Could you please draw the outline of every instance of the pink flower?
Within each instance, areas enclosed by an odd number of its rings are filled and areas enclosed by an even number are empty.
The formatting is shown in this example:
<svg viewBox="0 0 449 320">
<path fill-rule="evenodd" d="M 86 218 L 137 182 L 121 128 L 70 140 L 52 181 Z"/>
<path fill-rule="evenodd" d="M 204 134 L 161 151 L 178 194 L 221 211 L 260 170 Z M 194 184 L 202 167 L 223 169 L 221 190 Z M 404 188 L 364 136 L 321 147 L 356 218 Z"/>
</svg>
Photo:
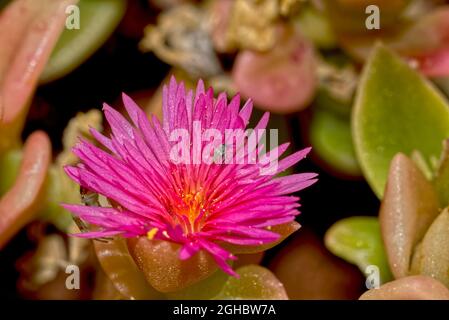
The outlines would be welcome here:
<svg viewBox="0 0 449 320">
<path fill-rule="evenodd" d="M 294 165 L 309 153 L 310 148 L 302 150 L 277 161 L 289 144 L 285 143 L 265 154 L 261 150 L 261 138 L 258 134 L 246 137 L 242 145 L 230 139 L 227 133 L 245 131 L 252 111 L 252 103 L 249 99 L 241 110 L 238 94 L 228 103 L 225 93 L 221 93 L 215 100 L 212 88 L 205 91 L 203 82 L 199 80 L 195 94 L 191 91 L 186 92 L 183 83 L 178 84 L 173 77 L 168 87 L 163 88 L 163 124 L 154 116 L 150 119 L 128 96 L 123 95 L 124 105 L 132 122 L 127 121 L 120 113 L 105 104 L 104 109 L 105 116 L 111 127 L 112 133 L 109 139 L 92 128 L 90 134 L 110 152 L 105 151 L 82 139 L 73 151 L 81 161 L 80 165 L 65 168 L 68 175 L 81 186 L 114 201 L 113 207 L 97 207 L 77 205 L 64 205 L 64 207 L 86 222 L 99 227 L 96 231 L 76 234 L 78 236 L 91 238 L 118 235 L 125 237 L 147 236 L 151 239 L 170 241 L 181 245 L 180 259 L 188 259 L 200 250 L 206 250 L 221 268 L 231 275 L 236 275 L 226 261 L 235 259 L 232 253 L 225 250 L 221 244 L 225 243 L 242 246 L 254 246 L 275 242 L 281 235 L 268 230 L 273 226 L 292 222 L 298 214 L 298 197 L 288 195 L 307 187 L 316 181 L 316 174 L 305 173 L 279 177 L 274 175 Z M 208 141 L 199 140 L 207 131 L 222 137 L 206 152 Z M 265 113 L 257 125 L 253 134 L 265 128 L 270 114 Z M 188 134 L 187 140 L 178 140 Z"/>
</svg>

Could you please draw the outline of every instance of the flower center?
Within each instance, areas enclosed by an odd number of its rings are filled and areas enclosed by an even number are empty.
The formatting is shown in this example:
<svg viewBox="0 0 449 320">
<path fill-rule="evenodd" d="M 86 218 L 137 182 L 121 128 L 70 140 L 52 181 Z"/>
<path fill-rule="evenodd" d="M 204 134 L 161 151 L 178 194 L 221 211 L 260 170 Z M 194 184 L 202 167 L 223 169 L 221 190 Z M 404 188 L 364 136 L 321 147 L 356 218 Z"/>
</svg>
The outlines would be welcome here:
<svg viewBox="0 0 449 320">
<path fill-rule="evenodd" d="M 199 215 L 201 210 L 204 208 L 203 205 L 203 196 L 201 192 L 197 192 L 193 193 L 189 193 L 189 194 L 183 196 L 183 201 L 185 205 L 185 208 L 181 213 L 187 216 L 188 217 L 190 222 L 193 223 Z"/>
<path fill-rule="evenodd" d="M 188 193 L 183 193 L 179 202 L 174 211 L 175 216 L 177 221 L 183 228 L 187 233 L 195 232 L 200 230 L 202 223 L 206 217 L 207 213 L 207 209 L 205 208 L 205 204 L 204 193 L 200 191 L 192 191 Z"/>
</svg>

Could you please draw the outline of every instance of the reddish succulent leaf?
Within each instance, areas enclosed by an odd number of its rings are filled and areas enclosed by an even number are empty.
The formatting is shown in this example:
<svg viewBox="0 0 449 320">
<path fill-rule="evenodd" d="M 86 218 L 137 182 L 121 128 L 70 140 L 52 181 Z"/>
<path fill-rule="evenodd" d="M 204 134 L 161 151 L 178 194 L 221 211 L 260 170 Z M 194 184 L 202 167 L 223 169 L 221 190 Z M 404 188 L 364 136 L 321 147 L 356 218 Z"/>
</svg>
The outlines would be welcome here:
<svg viewBox="0 0 449 320">
<path fill-rule="evenodd" d="M 325 249 L 321 241 L 311 231 L 303 230 L 275 256 L 269 267 L 276 276 L 284 285 L 290 299 L 355 299 L 361 294 L 363 283 L 363 276 L 355 267 L 334 256 Z"/>
<path fill-rule="evenodd" d="M 213 2 L 210 9 L 210 13 L 212 20 L 212 25 L 211 36 L 215 49 L 219 52 L 225 52 L 229 50 L 229 46 L 227 38 L 227 34 L 230 20 L 232 15 L 232 7 L 234 4 L 234 0 L 219 0 Z"/>
<path fill-rule="evenodd" d="M 424 16 L 417 21 L 411 24 L 399 21 L 397 23 L 396 29 L 368 35 L 363 34 L 351 35 L 343 35 L 340 40 L 342 45 L 348 53 L 358 60 L 363 61 L 367 59 L 376 41 L 380 40 L 407 60 L 414 67 L 418 69 L 424 74 L 431 77 L 440 77 L 449 75 L 449 6 L 442 6 Z M 400 33 L 399 30 L 405 30 Z"/>
<path fill-rule="evenodd" d="M 447 47 L 449 38 L 449 6 L 441 6 L 421 17 L 417 22 L 413 24 L 407 29 L 403 33 L 399 38 L 397 42 L 393 44 L 396 49 L 403 51 L 407 51 L 411 54 L 418 54 L 424 51 L 428 51 L 430 52 L 435 51 L 443 46 Z"/>
<path fill-rule="evenodd" d="M 315 71 L 316 67 L 315 54 L 312 46 L 298 31 L 282 27 L 280 31 L 279 41 L 273 49 L 265 53 L 261 53 L 248 50 L 241 51 L 238 55 L 234 64 L 232 72 L 233 79 L 238 90 L 246 97 L 251 97 L 259 107 L 277 113 L 288 113 L 304 109 L 312 99 L 316 89 L 317 81 Z"/>
<path fill-rule="evenodd" d="M 186 260 L 181 260 L 179 257 L 180 245 L 166 241 L 154 240 L 150 240 L 146 237 L 140 237 L 138 238 L 132 238 L 128 239 L 128 248 L 136 263 L 149 283 L 157 290 L 161 292 L 172 292 L 180 290 L 208 277 L 217 269 L 217 265 L 211 256 L 203 250 L 200 251 L 192 257 Z"/>
<path fill-rule="evenodd" d="M 423 73 L 429 76 L 445 76 L 449 74 L 449 6 L 443 6 L 435 10 L 424 16 L 396 39 L 392 40 L 391 47 L 402 55 L 409 58 Z"/>
<path fill-rule="evenodd" d="M 159 294 L 146 282 L 144 276 L 135 263 L 128 250 L 125 240 L 120 238 L 116 238 L 111 241 L 105 242 L 94 241 L 94 246 L 97 257 L 104 272 L 112 282 L 116 289 L 120 294 L 128 299 L 155 299 L 160 298 Z"/>
<path fill-rule="evenodd" d="M 449 300 L 449 290 L 444 285 L 430 277 L 426 276 L 411 276 L 403 278 L 384 284 L 379 288 L 370 290 L 364 293 L 360 298 L 362 300 Z"/>
<path fill-rule="evenodd" d="M 411 64 L 416 66 L 421 72 L 427 76 L 432 77 L 441 77 L 449 75 L 449 46 L 444 48 L 438 49 L 433 52 L 425 52 L 415 56 L 408 57 Z M 405 54 L 406 58 L 408 56 Z"/>
<path fill-rule="evenodd" d="M 32 134 L 27 140 L 24 147 L 23 159 L 21 165 L 16 181 L 12 187 L 0 200 L 0 248 L 19 230 L 28 222 L 30 221 L 38 209 L 42 206 L 46 176 L 51 160 L 51 145 L 48 136 L 43 132 L 38 131 Z"/>
<path fill-rule="evenodd" d="M 423 237 L 428 228 L 438 213 L 438 199 L 433 187 L 413 161 L 399 152 L 392 160 L 384 196 L 381 206 L 379 217 L 384 242 L 391 270 L 396 278 L 406 277 L 409 273 L 409 268 L 414 247 Z"/>
<path fill-rule="evenodd" d="M 0 149 L 7 147 L 19 137 L 26 113 L 26 106 L 37 84 L 38 79 L 64 26 L 66 17 L 65 8 L 69 5 L 77 2 L 77 0 L 63 0 L 59 1 L 43 0 L 16 0 L 0 12 L 0 41 L 2 48 L 0 55 Z"/>
</svg>

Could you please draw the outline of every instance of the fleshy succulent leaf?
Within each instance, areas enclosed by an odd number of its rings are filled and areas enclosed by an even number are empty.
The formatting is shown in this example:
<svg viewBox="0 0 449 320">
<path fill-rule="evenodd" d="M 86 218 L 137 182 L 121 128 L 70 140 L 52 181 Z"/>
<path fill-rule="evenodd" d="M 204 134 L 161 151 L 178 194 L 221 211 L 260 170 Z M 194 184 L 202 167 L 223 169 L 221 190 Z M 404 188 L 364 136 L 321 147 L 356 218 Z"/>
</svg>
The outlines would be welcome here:
<svg viewBox="0 0 449 320">
<path fill-rule="evenodd" d="M 36 87 L 38 78 L 44 67 L 59 36 L 63 29 L 66 16 L 64 11 L 67 5 L 75 4 L 78 0 L 63 0 L 59 1 L 39 0 L 19 0 L 10 2 L 2 11 L 0 17 L 0 29 L 7 31 L 0 34 L 0 41 L 3 45 L 0 55 L 0 151 L 20 145 L 20 134 L 22 130 L 27 112 L 30 98 Z"/>
<path fill-rule="evenodd" d="M 395 156 L 391 162 L 388 179 L 383 200 L 380 208 L 379 219 L 381 226 L 383 240 L 385 244 L 388 259 L 393 275 L 397 278 L 403 277 L 408 275 L 411 258 L 415 245 L 421 240 L 430 225 L 437 215 L 439 210 L 438 199 L 433 187 L 413 161 L 404 155 L 400 153 Z"/>
<path fill-rule="evenodd" d="M 23 153 L 23 157 L 17 177 L 12 187 L 0 199 L 0 248 L 4 246 L 15 234 L 19 230 L 27 224 L 42 207 L 42 199 L 45 193 L 45 183 L 48 169 L 51 159 L 51 145 L 48 137 L 44 132 L 38 131 L 30 135 L 25 144 Z"/>
<path fill-rule="evenodd" d="M 443 143 L 443 151 L 434 177 L 433 182 L 435 189 L 438 194 L 440 205 L 443 208 L 449 205 L 449 140 L 445 140 Z"/>
<path fill-rule="evenodd" d="M 395 280 L 385 284 L 376 289 L 369 290 L 360 297 L 361 300 L 449 300 L 449 290 L 441 283 L 430 277 L 421 275 L 419 276 L 411 276 Z"/>
<path fill-rule="evenodd" d="M 365 272 L 367 267 L 371 265 L 378 266 L 380 273 L 380 279 L 382 283 L 388 282 L 392 278 L 385 251 L 381 237 L 379 223 L 376 217 L 351 217 L 339 221 L 332 226 L 327 232 L 325 238 L 326 247 L 334 254 L 358 266 L 362 272 Z"/>
<path fill-rule="evenodd" d="M 274 49 L 268 52 L 259 52 L 248 50 L 240 51 L 233 66 L 232 76 L 238 90 L 246 97 L 251 97 L 260 108 L 274 112 L 283 114 L 301 110 L 308 106 L 312 99 L 317 85 L 317 78 L 315 73 L 316 59 L 312 45 L 298 32 L 291 28 L 280 30 L 279 42 Z"/>
<path fill-rule="evenodd" d="M 361 171 L 355 153 L 353 145 L 349 120 L 340 115 L 334 113 L 330 111 L 320 108 L 314 112 L 310 125 L 310 142 L 314 147 L 314 151 L 325 164 L 338 173 L 350 176 L 361 176 Z"/>
<path fill-rule="evenodd" d="M 22 149 L 13 149 L 9 150 L 0 156 L 0 196 L 7 192 L 7 191 L 13 184 L 18 173 L 20 167 L 20 163 L 22 159 Z"/>
<path fill-rule="evenodd" d="M 221 292 L 217 295 L 216 299 L 231 300 L 251 299 L 257 300 L 261 299 L 266 300 L 287 300 L 288 297 L 283 285 L 269 270 L 263 267 L 255 265 L 249 265 L 237 269 L 237 273 L 239 274 L 240 278 L 230 277 L 224 286 Z"/>
<path fill-rule="evenodd" d="M 300 232 L 280 250 L 270 262 L 269 268 L 283 284 L 290 299 L 295 300 L 323 299 L 328 300 L 354 299 L 360 296 L 365 281 L 364 277 L 357 267 L 337 257 L 327 250 L 319 236 L 309 230 L 305 229 Z"/>
<path fill-rule="evenodd" d="M 449 136 L 449 108 L 447 102 L 439 92 L 426 80 L 418 73 L 405 64 L 400 58 L 382 45 L 378 45 L 365 68 L 363 76 L 360 82 L 352 118 L 352 132 L 356 154 L 365 177 L 378 197 L 382 198 L 387 177 L 390 161 L 396 153 L 401 152 L 410 155 L 414 150 L 418 150 L 428 162 L 431 157 L 438 157 L 441 152 L 441 141 Z"/>
<path fill-rule="evenodd" d="M 142 272 L 148 282 L 157 290 L 164 293 L 171 292 L 175 292 L 184 289 L 209 277 L 217 270 L 217 265 L 209 254 L 204 251 L 200 251 L 190 259 L 184 260 L 179 259 L 181 246 L 177 244 L 158 240 L 150 240 L 146 237 L 141 237 L 137 238 L 132 238 L 128 239 L 128 248 L 137 265 Z"/>
<path fill-rule="evenodd" d="M 414 273 L 430 276 L 439 281 L 449 288 L 449 218 L 449 211 L 447 207 L 435 220 L 430 227 L 424 237 L 423 240 L 417 248 L 415 255 L 413 258 L 412 271 Z"/>
<path fill-rule="evenodd" d="M 81 64 L 91 56 L 110 36 L 119 23 L 124 14 L 126 7 L 126 1 L 122 0 L 80 0 L 78 5 L 79 9 L 80 29 L 65 29 L 61 35 L 43 72 L 40 77 L 40 82 L 45 83 L 59 78 L 69 73 Z"/>
<path fill-rule="evenodd" d="M 213 274 L 205 279 L 198 282 L 184 289 L 170 293 L 166 293 L 166 295 L 169 299 L 182 300 L 207 300 L 212 299 L 219 294 L 228 280 L 230 276 L 221 270 L 216 270 Z"/>
<path fill-rule="evenodd" d="M 125 240 L 116 238 L 107 242 L 94 241 L 94 246 L 96 255 L 103 270 L 107 276 L 112 282 L 115 288 L 120 294 L 128 299 L 159 299 L 163 296 L 149 285 L 145 279 L 144 275 L 140 271 L 133 260 L 128 250 Z"/>
</svg>

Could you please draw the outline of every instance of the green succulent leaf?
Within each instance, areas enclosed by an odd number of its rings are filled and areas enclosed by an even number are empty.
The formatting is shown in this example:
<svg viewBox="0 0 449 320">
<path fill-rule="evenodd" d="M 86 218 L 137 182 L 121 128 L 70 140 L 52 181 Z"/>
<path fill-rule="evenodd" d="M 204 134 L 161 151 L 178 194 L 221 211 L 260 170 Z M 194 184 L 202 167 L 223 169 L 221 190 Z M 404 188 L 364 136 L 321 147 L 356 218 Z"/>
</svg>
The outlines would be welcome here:
<svg viewBox="0 0 449 320">
<path fill-rule="evenodd" d="M 79 202 L 79 193 L 76 188 L 69 188 L 69 185 L 66 183 L 67 179 L 64 175 L 62 168 L 58 168 L 54 165 L 52 165 L 49 170 L 46 182 L 45 204 L 40 213 L 40 218 L 50 222 L 62 231 L 66 231 L 73 221 L 70 213 L 61 207 L 60 203 L 65 202 Z M 22 161 L 22 149 L 12 149 L 0 156 L 0 196 L 6 193 L 11 188 L 15 181 Z"/>
<path fill-rule="evenodd" d="M 439 201 L 441 207 L 445 207 L 449 205 L 449 140 L 445 140 L 443 143 L 443 151 L 434 177 L 433 184 L 438 195 Z"/>
<path fill-rule="evenodd" d="M 71 72 L 91 56 L 96 51 L 100 48 L 113 32 L 123 17 L 126 7 L 126 0 L 80 0 L 78 5 L 79 9 L 80 25 L 80 29 L 65 29 L 57 43 L 47 64 L 40 78 L 41 83 L 46 83 L 57 79 Z"/>
<path fill-rule="evenodd" d="M 342 116 L 326 110 L 319 109 L 314 112 L 310 125 L 310 141 L 314 148 L 314 152 L 330 167 L 339 173 L 350 176 L 361 176 L 361 171 L 356 158 L 352 140 L 349 120 Z"/>
<path fill-rule="evenodd" d="M 168 299 L 179 300 L 207 300 L 212 299 L 218 295 L 221 291 L 228 280 L 229 276 L 221 270 L 218 270 L 209 277 L 182 290 L 166 294 Z"/>
<path fill-rule="evenodd" d="M 266 300 L 282 300 L 289 299 L 282 283 L 266 268 L 256 265 L 249 265 L 239 268 L 236 272 L 239 274 L 240 278 L 233 277 L 229 277 L 221 292 L 214 299 L 233 300 L 250 299 L 257 300 L 261 299 Z"/>
<path fill-rule="evenodd" d="M 351 217 L 339 221 L 332 226 L 327 232 L 325 238 L 325 245 L 335 255 L 345 260 L 358 266 L 364 274 L 367 267 L 371 265 L 376 265 L 379 269 L 382 283 L 389 282 L 392 278 L 382 240 L 379 223 L 377 217 Z"/>
<path fill-rule="evenodd" d="M 64 209 L 61 205 L 61 203 L 78 203 L 80 198 L 78 188 L 70 188 L 68 184 L 64 182 L 67 180 L 62 169 L 52 165 L 49 170 L 47 179 L 46 196 L 46 204 L 41 213 L 40 218 L 49 222 L 56 226 L 60 230 L 67 233 L 73 221 L 71 213 Z"/>
<path fill-rule="evenodd" d="M 17 176 L 22 158 L 22 149 L 13 149 L 6 152 L 0 156 L 0 196 L 7 192 L 13 184 Z"/>
<path fill-rule="evenodd" d="M 384 46 L 378 44 L 365 68 L 360 82 L 352 115 L 352 133 L 356 154 L 365 177 L 378 197 L 382 199 L 391 159 L 399 152 L 409 155 L 415 150 L 419 151 L 430 166 L 431 158 L 440 156 L 441 150 L 441 142 L 449 136 L 449 110 L 448 103 L 434 86 Z"/>
<path fill-rule="evenodd" d="M 449 253 L 448 249 L 449 241 L 449 212 L 447 207 L 435 220 L 430 227 L 419 246 L 417 247 L 412 264 L 412 272 L 418 274 L 430 276 L 438 280 L 449 288 Z"/>
<path fill-rule="evenodd" d="M 46 191 L 45 196 L 46 202 L 40 213 L 39 217 L 52 223 L 62 231 L 67 231 L 73 220 L 70 213 L 60 206 L 60 203 L 66 200 L 62 195 L 63 189 L 61 185 L 61 178 L 59 174 L 59 170 L 52 166 L 49 171 L 46 182 Z M 0 156 L 0 196 L 6 193 L 13 185 L 18 174 L 22 159 L 22 149 L 13 149 Z"/>
</svg>

